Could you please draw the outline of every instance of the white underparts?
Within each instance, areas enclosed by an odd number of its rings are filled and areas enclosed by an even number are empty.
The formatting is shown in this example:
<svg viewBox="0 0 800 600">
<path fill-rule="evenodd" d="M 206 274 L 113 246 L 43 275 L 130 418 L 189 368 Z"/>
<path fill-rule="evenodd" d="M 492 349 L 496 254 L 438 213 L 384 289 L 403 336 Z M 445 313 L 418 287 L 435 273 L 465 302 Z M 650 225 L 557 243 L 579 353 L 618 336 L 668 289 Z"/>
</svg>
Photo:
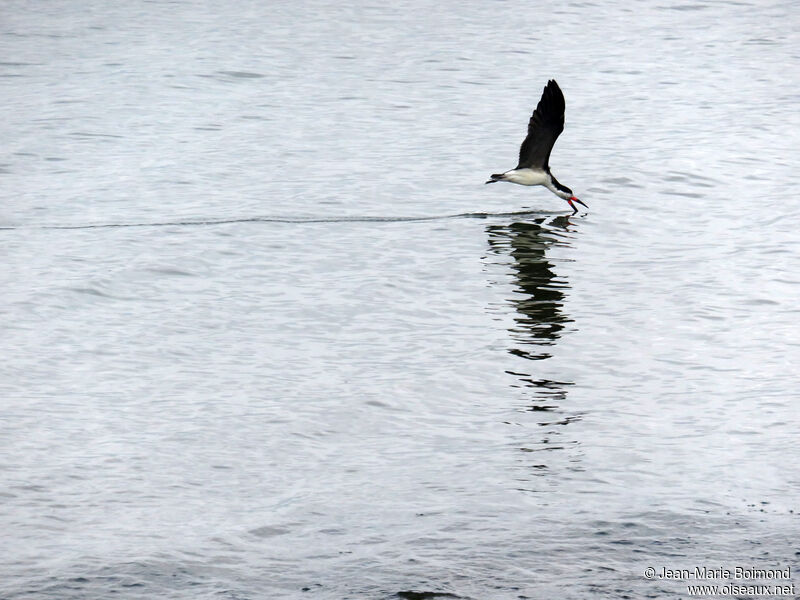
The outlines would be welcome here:
<svg viewBox="0 0 800 600">
<path fill-rule="evenodd" d="M 504 174 L 504 180 L 509 182 L 527 186 L 544 185 L 551 185 L 550 176 L 545 171 L 536 169 L 524 168 L 522 169 L 511 170 L 505 173 Z"/>
<path fill-rule="evenodd" d="M 555 187 L 550 174 L 543 170 L 537 169 L 524 168 L 511 170 L 503 174 L 503 180 L 520 185 L 531 186 L 542 185 L 561 198 L 566 199 L 570 198 L 571 194 L 562 191 Z"/>
</svg>

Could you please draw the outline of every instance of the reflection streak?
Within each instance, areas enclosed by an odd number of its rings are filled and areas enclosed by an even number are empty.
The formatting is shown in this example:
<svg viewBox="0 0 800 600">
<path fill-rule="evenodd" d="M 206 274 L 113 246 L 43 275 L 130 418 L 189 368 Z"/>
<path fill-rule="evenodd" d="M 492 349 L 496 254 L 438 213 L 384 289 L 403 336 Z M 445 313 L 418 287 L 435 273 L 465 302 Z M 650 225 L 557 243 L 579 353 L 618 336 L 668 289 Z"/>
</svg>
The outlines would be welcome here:
<svg viewBox="0 0 800 600">
<path fill-rule="evenodd" d="M 574 322 L 565 309 L 565 298 L 570 287 L 567 278 L 557 273 L 557 265 L 548 255 L 553 247 L 570 245 L 575 232 L 569 217 L 561 216 L 553 218 L 540 217 L 532 221 L 487 225 L 488 242 L 491 253 L 499 257 L 508 257 L 513 288 L 507 302 L 514 308 L 513 324 L 508 329 L 513 343 L 509 353 L 527 361 L 541 361 L 551 358 L 553 348 L 562 337 L 575 329 L 569 324 Z M 539 413 L 557 411 L 562 403 L 566 401 L 569 389 L 574 382 L 543 376 L 541 367 L 529 366 L 538 374 L 532 375 L 524 367 L 504 371 L 515 378 L 511 387 L 530 390 L 534 393 L 525 411 Z M 551 442 L 552 436 L 560 434 L 561 427 L 580 419 L 580 415 L 555 415 L 536 424 L 547 428 L 545 437 L 534 443 L 527 441 L 521 451 L 526 451 L 564 449 L 564 440 L 557 444 Z M 547 473 L 547 465 L 537 465 L 536 474 L 543 475 Z"/>
</svg>

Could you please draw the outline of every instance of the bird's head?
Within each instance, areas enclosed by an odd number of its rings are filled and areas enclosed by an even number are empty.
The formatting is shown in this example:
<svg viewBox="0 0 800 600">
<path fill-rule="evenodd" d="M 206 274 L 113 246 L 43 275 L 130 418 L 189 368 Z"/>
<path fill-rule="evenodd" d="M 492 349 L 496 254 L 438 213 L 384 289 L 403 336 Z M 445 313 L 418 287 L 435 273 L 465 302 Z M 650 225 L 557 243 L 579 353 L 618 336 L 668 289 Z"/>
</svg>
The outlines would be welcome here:
<svg viewBox="0 0 800 600">
<path fill-rule="evenodd" d="M 559 183 L 551 175 L 551 179 L 553 186 L 549 188 L 560 197 L 568 202 L 575 213 L 578 211 L 574 203 L 580 204 L 587 208 L 589 207 L 574 195 L 571 189 Z"/>
</svg>

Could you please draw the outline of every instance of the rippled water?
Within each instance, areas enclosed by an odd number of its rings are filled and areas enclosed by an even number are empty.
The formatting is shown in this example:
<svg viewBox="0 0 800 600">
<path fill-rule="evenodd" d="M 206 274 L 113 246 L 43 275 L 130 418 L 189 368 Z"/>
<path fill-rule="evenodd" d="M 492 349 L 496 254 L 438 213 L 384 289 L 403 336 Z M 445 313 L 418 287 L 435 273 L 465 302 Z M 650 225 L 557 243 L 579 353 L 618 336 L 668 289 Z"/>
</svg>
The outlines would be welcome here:
<svg viewBox="0 0 800 600">
<path fill-rule="evenodd" d="M 0 595 L 4 598 L 460 598 L 464 599 L 686 597 L 686 580 L 645 579 L 645 568 L 800 568 L 798 485 L 800 240 L 798 236 L 798 33 L 796 8 L 789 2 L 548 3 L 525 9 L 514 3 L 366 3 L 29 2 L 11 1 L 0 16 L 0 84 L 6 107 L 0 133 L 6 142 L 0 166 L 3 314 L 0 440 Z M 557 78 L 567 97 L 567 126 L 550 159 L 554 173 L 591 207 L 577 217 L 544 189 L 482 185 L 487 174 L 512 167 L 530 110 L 548 78 Z"/>
</svg>

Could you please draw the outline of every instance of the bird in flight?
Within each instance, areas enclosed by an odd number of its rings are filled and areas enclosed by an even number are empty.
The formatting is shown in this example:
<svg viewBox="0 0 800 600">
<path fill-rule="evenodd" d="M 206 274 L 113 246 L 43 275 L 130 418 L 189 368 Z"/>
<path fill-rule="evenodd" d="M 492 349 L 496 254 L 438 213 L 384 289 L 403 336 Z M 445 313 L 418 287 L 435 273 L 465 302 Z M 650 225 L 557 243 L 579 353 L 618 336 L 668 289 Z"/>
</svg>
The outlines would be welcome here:
<svg viewBox="0 0 800 600">
<path fill-rule="evenodd" d="M 571 189 L 559 183 L 550 171 L 549 160 L 551 151 L 564 126 L 565 103 L 563 94 L 555 80 L 549 80 L 543 91 L 541 98 L 529 121 L 527 136 L 521 145 L 519 153 L 519 162 L 516 168 L 501 174 L 492 174 L 486 184 L 503 181 L 529 186 L 542 185 L 561 198 L 568 202 L 574 214 L 578 212 L 576 202 L 588 208 L 586 204 L 574 196 Z"/>
</svg>

